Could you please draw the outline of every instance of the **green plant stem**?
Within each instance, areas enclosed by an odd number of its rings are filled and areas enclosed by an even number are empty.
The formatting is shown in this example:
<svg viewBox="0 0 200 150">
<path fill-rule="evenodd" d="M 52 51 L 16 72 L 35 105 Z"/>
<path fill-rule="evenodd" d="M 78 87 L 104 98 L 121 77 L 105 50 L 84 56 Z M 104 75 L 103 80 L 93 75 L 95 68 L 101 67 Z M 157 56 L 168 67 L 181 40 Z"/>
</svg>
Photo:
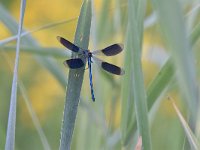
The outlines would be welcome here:
<svg viewBox="0 0 200 150">
<path fill-rule="evenodd" d="M 148 107 L 148 111 L 150 111 L 153 105 L 159 97 L 160 96 L 161 96 L 166 88 L 172 80 L 174 77 L 175 71 L 172 62 L 171 63 L 172 59 L 173 58 L 169 58 L 158 73 L 156 75 L 152 81 L 148 86 L 147 91 L 147 97 Z M 196 25 L 193 30 L 188 37 L 191 43 L 191 45 L 196 45 L 194 44 L 198 41 L 200 34 L 200 23 Z M 135 132 L 136 127 L 136 123 L 134 123 L 133 126 L 129 127 L 131 128 L 124 140 L 124 145 L 126 145 L 129 141 L 133 135 L 134 130 Z"/>
<path fill-rule="evenodd" d="M 146 92 L 144 86 L 144 82 L 142 69 L 141 58 L 142 49 L 143 33 L 143 24 L 146 7 L 146 0 L 129 0 L 128 12 L 129 18 L 129 27 L 128 32 L 129 30 L 131 42 L 129 44 L 131 47 L 133 51 L 132 56 L 131 55 L 132 59 L 131 61 L 133 66 L 133 73 L 132 82 L 133 82 L 132 86 L 135 105 L 136 118 L 137 122 L 137 126 L 139 131 L 139 135 L 142 139 L 142 146 L 144 150 L 151 150 L 151 141 L 149 128 L 148 117 L 147 103 Z"/>
<path fill-rule="evenodd" d="M 14 69 L 13 79 L 12 86 L 11 94 L 10 105 L 8 120 L 7 131 L 5 147 L 6 150 L 14 150 L 15 148 L 15 134 L 16 118 L 16 114 L 17 96 L 17 91 L 18 71 L 19 61 L 20 47 L 20 43 L 22 28 L 23 24 L 24 16 L 26 5 L 26 0 L 21 0 L 20 11 L 20 18 L 18 30 L 17 42 L 16 49 L 16 53 Z"/>
<path fill-rule="evenodd" d="M 68 88 L 67 88 L 65 104 L 63 122 L 62 126 L 61 137 L 60 150 L 70 150 L 73 132 L 74 130 L 76 116 L 79 102 L 81 89 L 83 80 L 84 73 L 84 69 L 82 67 L 81 69 L 71 70 L 69 71 L 68 82 Z M 80 16 L 79 16 L 75 39 L 74 43 L 78 46 L 84 49 L 88 49 L 90 31 L 91 21 L 91 1 L 89 0 L 85 0 L 82 6 Z"/>
</svg>

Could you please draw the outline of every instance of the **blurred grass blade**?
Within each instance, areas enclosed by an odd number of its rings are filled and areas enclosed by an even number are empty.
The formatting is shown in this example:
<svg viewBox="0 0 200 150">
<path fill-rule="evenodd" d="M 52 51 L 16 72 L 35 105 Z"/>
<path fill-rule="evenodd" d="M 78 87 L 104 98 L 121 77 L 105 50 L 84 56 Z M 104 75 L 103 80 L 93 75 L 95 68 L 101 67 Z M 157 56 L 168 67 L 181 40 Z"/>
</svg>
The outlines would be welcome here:
<svg viewBox="0 0 200 150">
<path fill-rule="evenodd" d="M 189 112 L 192 116 L 191 115 L 193 121 L 191 122 L 195 123 L 197 111 L 198 104 L 197 89 L 196 85 L 195 66 L 193 54 L 190 50 L 191 49 L 189 43 L 190 42 L 187 38 L 187 36 L 183 15 L 181 11 L 180 5 L 178 1 L 171 0 L 165 1 L 153 0 L 155 9 L 157 10 L 158 18 L 160 22 L 167 44 L 171 51 L 173 62 L 176 68 L 177 74 L 177 79 L 181 88 L 180 89 L 184 97 L 189 108 Z"/>
<path fill-rule="evenodd" d="M 125 71 L 126 71 L 125 74 L 123 81 L 122 90 L 122 101 L 121 122 L 122 145 L 125 146 L 127 143 L 127 138 L 129 138 L 129 135 L 127 134 L 130 134 L 129 130 L 126 130 L 129 128 L 131 120 L 134 120 L 135 122 L 135 113 L 133 97 L 133 92 L 131 92 L 133 83 L 129 81 L 132 81 L 133 71 L 133 67 L 131 62 L 131 58 L 133 51 L 131 46 L 132 45 L 128 44 L 132 42 L 130 37 L 130 35 L 132 33 L 128 32 L 130 29 L 128 26 L 127 33 L 126 37 L 126 41 L 124 49 L 126 50 L 125 53 L 125 65 L 124 63 Z"/>
<path fill-rule="evenodd" d="M 127 46 L 130 50 L 126 52 L 130 53 L 130 56 L 128 56 L 131 63 L 129 67 L 131 67 L 128 71 L 128 76 L 130 79 L 125 80 L 125 84 L 127 84 L 127 80 L 128 82 L 132 81 L 132 84 L 128 83 L 129 85 L 128 89 L 131 89 L 129 93 L 133 93 L 133 97 L 129 97 L 130 95 L 125 96 L 123 100 L 122 101 L 122 134 L 122 140 L 125 140 L 128 135 L 128 133 L 123 133 L 123 131 L 127 130 L 128 124 L 128 120 L 133 118 L 129 118 L 131 112 L 131 115 L 133 115 L 132 108 L 129 108 L 130 104 L 132 107 L 133 99 L 134 98 L 137 123 L 139 132 L 139 136 L 143 137 L 142 138 L 142 146 L 144 150 L 150 150 L 151 148 L 151 142 L 149 129 L 148 122 L 148 115 L 146 97 L 143 78 L 141 59 L 142 46 L 143 34 L 143 28 L 144 16 L 146 8 L 146 1 L 144 0 L 129 0 L 128 3 L 128 16 L 129 20 L 128 29 L 127 29 L 129 37 L 128 41 Z M 128 52 L 132 50 L 134 52 Z M 132 68 L 133 70 L 130 69 Z"/>
<path fill-rule="evenodd" d="M 172 60 L 173 59 L 169 58 L 158 73 L 149 85 L 147 89 L 148 109 L 150 110 L 153 105 L 153 104 L 156 100 L 163 92 L 169 84 L 172 79 L 173 79 L 175 72 L 175 71 L 173 67 Z M 189 37 L 189 39 L 192 45 L 194 45 L 196 43 L 200 36 L 200 23 L 194 27 L 194 28 Z"/>
<path fill-rule="evenodd" d="M 45 150 L 49 150 L 51 149 L 46 137 L 44 133 L 44 131 L 43 131 L 38 118 L 34 110 L 33 109 L 27 94 L 27 92 L 25 88 L 23 83 L 18 78 L 18 86 L 22 96 L 28 109 L 28 111 L 30 115 L 34 125 L 35 125 L 35 127 L 39 135 L 41 141 Z M 9 58 L 9 56 L 4 52 L 2 52 L 2 54 L 5 58 L 5 59 L 8 64 L 11 71 L 12 71 L 11 67 L 12 65 L 11 58 Z"/>
<path fill-rule="evenodd" d="M 169 99 L 171 102 L 178 116 L 182 126 L 185 132 L 189 142 L 190 142 L 190 146 L 193 148 L 191 149 L 198 150 L 200 149 L 200 146 L 196 137 L 195 136 L 187 123 L 179 110 L 176 105 L 174 101 L 174 100 L 169 97 Z"/>
<path fill-rule="evenodd" d="M 10 31 L 12 31 L 13 34 L 17 35 L 18 33 L 17 34 L 18 25 L 15 20 L 13 18 L 2 5 L 0 2 L 0 12 L 1 16 L 0 14 L 0 19 Z M 15 24 L 12 23 L 14 23 L 15 21 Z"/>
<path fill-rule="evenodd" d="M 144 28 L 146 29 L 151 27 L 156 24 L 157 20 L 157 17 L 154 11 L 152 14 L 151 14 L 145 19 L 144 24 Z"/>
<path fill-rule="evenodd" d="M 36 55 L 34 55 L 37 62 L 38 62 L 51 72 L 54 76 L 59 82 L 62 86 L 64 89 L 66 86 L 67 81 L 66 77 L 63 72 L 60 66 L 58 65 L 57 64 L 55 60 L 49 57 L 45 57 Z M 0 4 L 0 20 L 2 20 L 2 21 L 10 31 L 12 34 L 16 34 L 17 26 L 18 26 L 16 22 L 6 9 Z M 40 46 L 38 42 L 30 35 L 29 34 L 20 42 L 24 45 L 33 46 L 33 47 Z M 56 38 L 55 39 L 56 41 Z"/>
<path fill-rule="evenodd" d="M 121 132 L 119 129 L 117 130 L 111 135 L 109 135 L 111 136 L 107 138 L 107 144 L 109 147 L 107 148 L 112 149 L 113 149 L 115 145 L 119 144 L 121 141 Z"/>
<path fill-rule="evenodd" d="M 8 121 L 7 131 L 6 140 L 5 149 L 8 150 L 14 150 L 15 148 L 15 134 L 16 118 L 16 114 L 17 96 L 17 89 L 18 71 L 19 59 L 20 45 L 20 41 L 22 29 L 24 17 L 25 10 L 26 4 L 26 0 L 21 0 L 20 11 L 20 18 L 18 30 L 17 44 L 16 47 L 16 55 L 14 69 L 13 79 L 12 86 L 11 97 L 10 101 L 10 105 Z"/>
<path fill-rule="evenodd" d="M 66 97 L 65 104 L 63 120 L 62 128 L 61 133 L 61 137 L 60 150 L 70 150 L 70 149 L 72 138 L 75 122 L 78 106 L 83 79 L 84 74 L 84 70 L 82 67 L 81 69 L 71 70 L 69 71 L 68 86 L 66 93 Z M 89 0 L 84 0 L 81 10 L 76 31 L 74 43 L 79 46 L 85 49 L 88 49 L 89 39 L 90 34 L 91 18 L 92 17 L 91 12 L 91 1 Z"/>
<path fill-rule="evenodd" d="M 150 110 L 153 105 L 153 104 L 156 100 L 163 92 L 168 85 L 169 83 L 174 77 L 175 72 L 173 67 L 172 60 L 173 59 L 169 58 L 158 73 L 149 85 L 147 89 L 148 108 Z M 198 23 L 194 28 L 188 37 L 191 44 L 192 45 L 194 45 L 196 43 L 200 36 L 200 23 Z"/>
<path fill-rule="evenodd" d="M 71 53 L 62 48 L 52 47 L 47 47 L 31 46 L 27 46 L 21 45 L 20 47 L 20 51 L 27 53 L 31 53 L 39 55 L 50 56 L 58 57 L 63 58 L 69 58 Z M 14 46 L 2 46 L 1 48 L 0 46 L 0 51 L 5 50 L 6 52 L 10 51 L 14 51 L 15 50 Z"/>
<path fill-rule="evenodd" d="M 174 69 L 170 58 L 161 69 L 150 84 L 147 89 L 147 93 L 148 109 L 150 110 L 156 100 L 163 92 L 170 82 L 171 80 L 174 76 Z"/>
<path fill-rule="evenodd" d="M 50 146 L 46 137 L 44 133 L 44 131 L 43 131 L 38 118 L 34 110 L 33 109 L 29 99 L 27 95 L 26 89 L 25 88 L 22 82 L 19 82 L 19 88 L 23 97 L 24 100 L 28 109 L 29 115 L 30 113 L 31 118 L 33 121 L 35 127 L 37 131 L 43 146 L 44 150 L 51 150 Z"/>
<path fill-rule="evenodd" d="M 133 90 L 135 105 L 135 109 L 137 122 L 137 126 L 139 131 L 139 136 L 141 136 L 142 140 L 142 146 L 144 150 L 151 150 L 151 143 L 149 127 L 148 119 L 147 102 L 143 77 L 142 67 L 141 60 L 142 47 L 143 33 L 143 26 L 144 18 L 146 7 L 146 0 L 129 0 L 128 3 L 128 14 L 130 26 L 129 31 L 131 34 L 130 38 L 132 42 L 130 43 L 129 43 L 133 52 L 131 58 L 132 56 L 133 70 Z"/>
<path fill-rule="evenodd" d="M 199 38 L 200 34 L 200 23 L 198 23 L 194 28 L 192 31 L 192 32 L 189 37 L 191 44 L 192 45 L 194 45 Z"/>
<path fill-rule="evenodd" d="M 74 21 L 78 18 L 77 17 L 67 20 L 65 20 L 54 23 L 47 24 L 40 27 L 34 29 L 30 31 L 24 31 L 22 34 L 21 32 L 21 37 L 23 37 L 29 34 L 31 34 L 35 32 L 39 32 L 38 31 L 54 27 L 60 25 Z M 0 41 L 0 46 L 3 45 L 7 44 L 8 43 L 17 39 L 17 35 L 13 35 L 15 36 L 12 36 L 3 40 Z"/>
<path fill-rule="evenodd" d="M 173 59 L 169 58 L 158 73 L 157 74 L 152 81 L 148 86 L 147 90 L 147 94 L 148 110 L 150 111 L 154 103 L 163 93 L 169 84 L 170 82 L 174 77 L 175 72 L 174 69 L 173 65 L 172 60 Z M 128 47 L 123 48 L 126 50 L 125 63 L 125 67 L 126 73 L 125 80 L 123 84 L 122 93 L 122 99 L 123 99 L 122 103 L 127 103 L 126 100 L 129 99 L 125 97 L 130 95 L 127 94 L 130 93 L 129 90 L 131 88 L 128 88 L 130 83 L 129 81 L 131 81 L 130 77 L 127 76 L 130 75 L 130 68 L 131 70 L 130 63 L 130 58 L 127 57 L 130 57 L 130 48 Z M 122 132 L 123 145 L 126 145 L 129 141 L 131 138 L 136 126 L 135 122 L 131 125 L 129 125 L 130 130 L 127 131 L 125 127 L 121 127 L 125 129 Z M 199 39 L 200 33 L 200 23 L 198 23 L 194 28 L 191 33 L 189 37 L 188 37 L 192 45 L 194 45 L 197 41 Z M 124 120 L 128 118 L 124 117 L 126 116 L 125 112 L 127 113 L 131 110 L 127 110 L 131 107 L 128 106 L 124 107 L 125 104 L 122 104 L 122 124 L 126 124 L 128 123 Z M 128 104 L 128 105 L 132 105 L 130 100 Z M 129 117 L 128 120 L 133 120 L 133 119 Z M 130 39 L 129 36 L 126 41 Z M 125 47 L 127 45 L 126 43 Z M 123 136 L 126 135 L 128 136 Z"/>
<path fill-rule="evenodd" d="M 109 12 L 109 8 L 111 4 L 111 1 L 107 0 L 103 0 L 101 9 L 100 16 L 99 20 L 97 24 L 97 40 L 100 41 L 101 41 L 104 36 L 105 32 L 104 29 L 105 31 L 105 26 L 108 26 L 108 21 L 109 17 L 107 13 Z M 106 16 L 108 17 L 105 17 Z"/>
<path fill-rule="evenodd" d="M 116 0 L 116 2 L 114 8 L 114 12 L 113 16 L 114 14 L 113 18 L 114 22 L 113 20 L 114 25 L 112 26 L 114 26 L 114 30 L 115 32 L 119 32 L 121 29 L 121 8 L 119 7 L 121 7 L 120 3 L 121 5 L 121 0 Z"/>
</svg>

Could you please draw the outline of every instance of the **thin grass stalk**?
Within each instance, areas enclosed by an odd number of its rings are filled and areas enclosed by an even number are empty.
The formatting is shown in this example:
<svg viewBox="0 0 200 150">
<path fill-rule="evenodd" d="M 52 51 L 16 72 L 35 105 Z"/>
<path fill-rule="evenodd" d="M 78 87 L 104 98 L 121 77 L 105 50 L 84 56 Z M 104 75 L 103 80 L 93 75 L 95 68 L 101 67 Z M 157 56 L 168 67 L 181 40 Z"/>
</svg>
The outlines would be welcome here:
<svg viewBox="0 0 200 150">
<path fill-rule="evenodd" d="M 180 111 L 176 105 L 174 101 L 174 100 L 169 97 L 168 99 L 170 100 L 178 116 L 182 126 L 186 134 L 188 140 L 192 149 L 197 150 L 199 150 L 200 148 L 199 142 L 198 141 L 191 129 L 184 118 Z"/>
<path fill-rule="evenodd" d="M 11 97 L 10 101 L 10 105 L 8 121 L 7 131 L 6 140 L 5 149 L 8 150 L 14 150 L 15 148 L 15 134 L 16 118 L 16 114 L 17 96 L 17 90 L 18 72 L 19 59 L 20 47 L 20 42 L 22 29 L 24 17 L 25 10 L 26 4 L 26 0 L 21 0 L 20 11 L 20 18 L 18 30 L 17 44 L 16 47 L 16 54 L 14 70 L 12 86 Z"/>
<path fill-rule="evenodd" d="M 24 37 L 25 36 L 33 33 L 36 32 L 50 28 L 56 27 L 56 26 L 64 24 L 69 23 L 76 20 L 78 18 L 76 17 L 68 20 L 65 20 L 54 23 L 47 24 L 40 27 L 34 29 L 30 31 L 23 31 L 25 32 L 21 33 L 21 37 Z M 3 40 L 0 40 L 0 46 L 3 45 L 4 45 L 17 39 L 17 35 L 15 35 L 10 37 L 9 37 Z"/>
<path fill-rule="evenodd" d="M 124 146 L 128 145 L 127 144 L 126 140 L 127 142 L 128 134 L 130 133 L 128 129 L 130 125 L 130 121 L 133 120 L 135 121 L 135 115 L 132 114 L 136 111 L 132 108 L 134 108 L 134 102 L 132 99 L 133 95 L 131 91 L 132 83 L 132 77 L 133 67 L 131 62 L 131 58 L 132 54 L 133 53 L 132 48 L 129 43 L 131 43 L 131 41 L 129 29 L 131 27 L 128 27 L 127 32 L 126 39 L 126 41 L 124 49 L 126 50 L 125 55 L 125 61 L 124 65 L 126 73 L 125 72 L 125 77 L 123 78 L 122 93 L 122 99 L 121 106 L 122 104 L 121 119 L 122 145 Z M 131 117 L 128 116 L 131 114 Z"/>
<path fill-rule="evenodd" d="M 70 57 L 70 53 L 62 48 L 52 47 L 47 47 L 31 46 L 27 46 L 21 45 L 20 47 L 20 51 L 27 53 L 35 54 L 43 56 L 50 56 L 62 58 L 68 58 Z M 16 50 L 15 49 L 15 47 L 13 46 L 2 46 L 1 48 L 0 46 L 0 51 L 4 51 L 5 50 L 7 52 Z"/>
<path fill-rule="evenodd" d="M 29 98 L 27 94 L 27 92 L 22 81 L 18 79 L 18 86 L 22 96 L 28 109 L 28 111 L 34 124 L 39 136 L 42 143 L 43 147 L 45 150 L 49 150 L 51 149 L 47 139 L 44 133 L 44 131 L 43 131 L 38 118 L 33 108 Z M 11 59 L 4 51 L 2 52 L 1 52 L 4 57 L 6 61 L 9 66 L 9 67 L 11 71 L 12 62 L 10 61 Z"/>
<path fill-rule="evenodd" d="M 80 98 L 80 94 L 83 80 L 84 73 L 84 69 L 82 67 L 81 69 L 71 70 L 70 68 L 68 79 L 68 87 L 66 92 L 66 96 L 64 112 L 61 134 L 60 150 L 70 150 L 73 132 L 74 130 L 76 116 L 79 102 Z M 78 21 L 78 23 L 76 31 L 74 43 L 78 46 L 84 49 L 88 49 L 90 31 L 91 21 L 91 1 L 89 0 L 85 0 L 83 3 Z"/>
</svg>

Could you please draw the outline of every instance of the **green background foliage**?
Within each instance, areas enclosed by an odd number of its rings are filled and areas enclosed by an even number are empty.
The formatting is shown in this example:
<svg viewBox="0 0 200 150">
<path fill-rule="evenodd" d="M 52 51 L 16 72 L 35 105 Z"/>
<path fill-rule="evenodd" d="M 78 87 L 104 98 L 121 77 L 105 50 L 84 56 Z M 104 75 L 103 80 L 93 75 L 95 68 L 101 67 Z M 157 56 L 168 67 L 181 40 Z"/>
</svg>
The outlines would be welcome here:
<svg viewBox="0 0 200 150">
<path fill-rule="evenodd" d="M 58 149 L 60 144 L 61 130 L 65 101 L 68 78 L 69 69 L 63 66 L 63 61 L 71 57 L 70 51 L 66 50 L 56 39 L 58 35 L 87 48 L 88 41 L 90 51 L 103 48 L 114 43 L 121 43 L 125 45 L 123 53 L 114 57 L 99 57 L 125 69 L 125 76 L 110 75 L 102 70 L 94 63 L 92 65 L 94 90 L 97 102 L 92 102 L 89 84 L 88 71 L 86 68 L 81 86 L 80 99 L 72 141 L 71 149 L 83 150 L 106 149 L 112 150 L 128 149 L 136 149 L 136 146 L 140 147 L 139 137 L 143 136 L 142 140 L 144 149 L 150 149 L 150 145 L 153 150 L 175 150 L 198 148 L 199 139 L 199 88 L 199 59 L 200 55 L 198 38 L 200 34 L 199 16 L 200 8 L 197 0 L 186 0 L 182 1 L 174 0 L 163 1 L 157 0 L 148 1 L 142 0 L 93 0 L 91 5 L 85 4 L 85 10 L 81 8 L 83 1 L 79 0 L 60 0 L 56 1 L 41 0 L 27 1 L 23 25 L 23 31 L 21 39 L 18 78 L 15 150 Z M 20 14 L 20 0 L 0 1 L 0 129 L 0 150 L 5 148 L 9 112 L 16 44 L 16 39 Z M 91 11 L 91 26 L 87 25 L 90 18 L 83 18 L 84 11 Z M 90 38 L 82 39 L 81 33 L 90 31 Z M 171 101 L 175 102 L 180 114 L 175 110 Z M 82 25 L 77 26 L 78 18 Z M 10 42 L 9 37 L 15 39 Z M 180 116 L 184 117 L 185 123 Z"/>
</svg>

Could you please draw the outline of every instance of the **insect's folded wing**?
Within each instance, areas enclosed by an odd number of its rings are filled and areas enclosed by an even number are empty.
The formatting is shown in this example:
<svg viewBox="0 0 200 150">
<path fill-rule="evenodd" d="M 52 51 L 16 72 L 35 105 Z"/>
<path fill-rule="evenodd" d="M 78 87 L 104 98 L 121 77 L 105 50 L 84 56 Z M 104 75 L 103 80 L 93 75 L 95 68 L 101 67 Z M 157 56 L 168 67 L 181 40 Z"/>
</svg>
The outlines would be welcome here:
<svg viewBox="0 0 200 150">
<path fill-rule="evenodd" d="M 93 58 L 98 65 L 106 71 L 113 74 L 118 75 L 124 75 L 125 73 L 125 71 L 121 68 L 117 66 L 103 61 L 93 56 Z"/>
<path fill-rule="evenodd" d="M 114 44 L 112 45 L 107 47 L 103 49 L 94 51 L 92 53 L 95 55 L 100 55 L 113 56 L 119 54 L 123 49 L 123 44 Z"/>
<path fill-rule="evenodd" d="M 84 66 L 84 61 L 83 63 L 82 59 L 78 58 L 76 59 L 72 59 L 66 60 L 64 61 L 64 65 L 72 69 L 76 69 L 80 68 Z"/>
<path fill-rule="evenodd" d="M 57 35 L 57 40 L 64 46 L 70 50 L 74 52 L 79 52 L 80 50 L 80 48 L 69 41 L 62 37 L 58 36 Z"/>
</svg>

